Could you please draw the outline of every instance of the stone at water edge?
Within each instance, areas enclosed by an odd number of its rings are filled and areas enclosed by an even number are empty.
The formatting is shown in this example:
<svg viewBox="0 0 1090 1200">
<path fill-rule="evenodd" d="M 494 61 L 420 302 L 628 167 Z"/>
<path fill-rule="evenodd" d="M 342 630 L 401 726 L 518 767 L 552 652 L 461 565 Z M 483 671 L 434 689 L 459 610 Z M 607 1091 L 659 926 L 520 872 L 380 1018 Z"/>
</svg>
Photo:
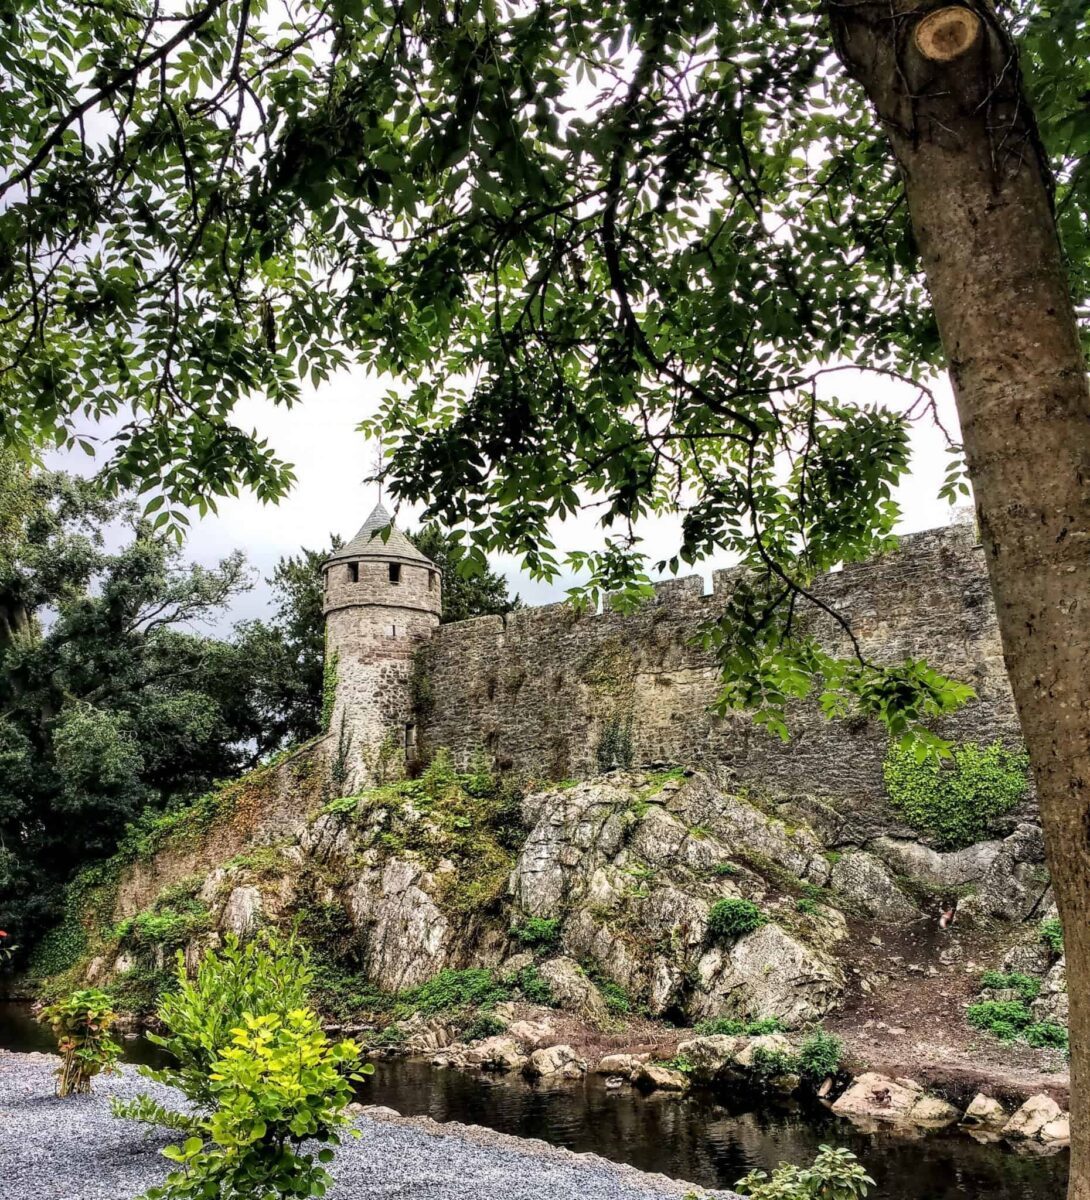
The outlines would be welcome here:
<svg viewBox="0 0 1090 1200">
<path fill-rule="evenodd" d="M 615 1075 L 628 1078 L 650 1059 L 650 1055 L 646 1053 L 637 1054 L 625 1053 L 605 1055 L 594 1067 L 594 1074 L 610 1076 Z"/>
<path fill-rule="evenodd" d="M 511 1023 L 507 1030 L 507 1035 L 511 1037 L 528 1051 L 555 1044 L 555 1030 L 549 1022 L 524 1020 Z"/>
<path fill-rule="evenodd" d="M 962 1117 L 961 1124 L 971 1128 L 999 1132 L 1006 1124 L 1010 1116 L 999 1101 L 982 1093 L 978 1093 L 973 1099 Z"/>
<path fill-rule="evenodd" d="M 855 1120 L 897 1123 L 932 1128 L 939 1128 L 955 1123 L 961 1115 L 955 1107 L 936 1097 L 926 1095 L 921 1085 L 912 1080 L 891 1078 L 877 1073 L 868 1072 L 858 1076 L 832 1106 L 832 1111 Z"/>
<path fill-rule="evenodd" d="M 470 1048 L 465 1055 L 466 1063 L 495 1070 L 510 1071 L 519 1070 L 525 1066 L 528 1060 L 517 1042 L 509 1036 L 497 1035 L 485 1039 Z"/>
<path fill-rule="evenodd" d="M 1060 1144 L 1068 1144 L 1070 1140 L 1070 1114 L 1065 1112 L 1045 1125 L 1041 1130 L 1038 1136 L 1041 1143 Z"/>
<path fill-rule="evenodd" d="M 1026 1140 L 1039 1138 L 1045 1128 L 1064 1115 L 1058 1104 L 1046 1094 L 1037 1094 L 1028 1098 L 1002 1129 L 1003 1136 L 1011 1140 Z"/>
<path fill-rule="evenodd" d="M 586 1073 L 587 1066 L 585 1060 L 579 1057 L 570 1046 L 564 1044 L 535 1050 L 524 1067 L 524 1073 L 531 1077 L 543 1077 L 557 1075 L 567 1078 L 577 1078 Z"/>
<path fill-rule="evenodd" d="M 660 1064 L 646 1063 L 637 1070 L 632 1080 L 637 1086 L 650 1090 L 658 1090 L 678 1092 L 687 1091 L 691 1082 L 683 1072 Z"/>
<path fill-rule="evenodd" d="M 704 1080 L 713 1079 L 734 1064 L 736 1053 L 746 1045 L 746 1038 L 742 1036 L 722 1035 L 710 1035 L 699 1037 L 680 1043 L 678 1047 L 678 1056 L 692 1062 L 694 1077 Z"/>
</svg>

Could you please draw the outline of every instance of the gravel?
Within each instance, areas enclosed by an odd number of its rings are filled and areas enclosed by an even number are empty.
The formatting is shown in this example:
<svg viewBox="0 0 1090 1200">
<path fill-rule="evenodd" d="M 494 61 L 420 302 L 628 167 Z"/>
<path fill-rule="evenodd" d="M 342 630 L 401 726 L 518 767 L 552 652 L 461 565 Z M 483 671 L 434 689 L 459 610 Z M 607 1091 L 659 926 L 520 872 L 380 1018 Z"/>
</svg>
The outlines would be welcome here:
<svg viewBox="0 0 1090 1200">
<path fill-rule="evenodd" d="M 363 1137 L 345 1141 L 333 1165 L 332 1200 L 661 1200 L 693 1191 L 730 1200 L 734 1193 L 711 1192 L 587 1154 L 578 1154 L 536 1141 L 520 1139 L 476 1126 L 436 1123 L 427 1118 L 403 1118 L 363 1111 L 355 1118 Z M 97 1079 L 93 1095 L 57 1099 L 53 1093 L 54 1056 L 0 1052 L 0 1200 L 131 1200 L 164 1177 L 168 1165 L 158 1151 L 173 1139 L 169 1133 L 112 1117 L 108 1097 L 146 1093 L 177 1107 L 178 1093 L 138 1076 L 133 1067 L 125 1067 L 120 1075 Z"/>
</svg>

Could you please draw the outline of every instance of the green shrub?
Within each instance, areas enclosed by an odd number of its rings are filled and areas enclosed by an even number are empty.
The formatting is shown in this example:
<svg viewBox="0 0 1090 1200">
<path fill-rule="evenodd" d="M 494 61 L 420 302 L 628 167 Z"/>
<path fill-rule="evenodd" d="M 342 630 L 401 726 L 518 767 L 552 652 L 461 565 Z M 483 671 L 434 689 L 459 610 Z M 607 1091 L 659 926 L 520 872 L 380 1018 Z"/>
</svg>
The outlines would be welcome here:
<svg viewBox="0 0 1090 1200">
<path fill-rule="evenodd" d="M 190 1133 L 183 1145 L 167 1147 L 163 1154 L 182 1167 L 146 1194 L 148 1200 L 203 1200 L 207 1197 L 277 1197 L 324 1195 L 331 1181 L 312 1153 L 298 1152 L 305 1140 L 336 1144 L 354 1081 L 373 1068 L 359 1066 L 359 1049 L 353 1042 L 329 1043 L 306 999 L 311 980 L 308 955 L 298 940 L 267 931 L 244 947 L 230 935 L 222 951 L 205 953 L 192 981 L 187 978 L 181 953 L 177 960 L 178 991 L 164 998 L 157 1013 L 166 1033 L 148 1036 L 172 1055 L 172 1066 L 159 1070 L 141 1067 L 141 1075 L 180 1089 L 193 1108 L 184 1112 L 172 1111 L 145 1095 L 128 1101 L 113 1099 L 114 1115 Z M 330 1161 L 333 1151 L 323 1147 L 316 1156 L 321 1164 Z"/>
<path fill-rule="evenodd" d="M 626 1015 L 632 1010 L 632 1002 L 624 988 L 610 980 L 599 978 L 594 981 L 605 1002 L 608 1011 L 615 1015 Z"/>
<path fill-rule="evenodd" d="M 981 989 L 996 990 L 1016 990 L 1024 1002 L 1030 1003 L 1038 997 L 1041 985 L 1040 981 L 1024 974 L 1015 972 L 1011 973 L 1003 973 L 995 971 L 986 971 L 981 977 Z"/>
<path fill-rule="evenodd" d="M 507 1027 L 506 1022 L 491 1014 L 480 1014 L 462 1032 L 462 1040 L 468 1042 L 484 1039 L 504 1033 Z"/>
<path fill-rule="evenodd" d="M 193 1130 L 183 1144 L 167 1146 L 162 1153 L 181 1168 L 169 1174 L 164 1184 L 148 1190 L 145 1200 L 204 1200 L 208 1197 L 294 1197 L 325 1196 L 333 1182 L 324 1165 L 332 1160 L 340 1129 L 349 1122 L 345 1110 L 352 1097 L 352 1081 L 363 1078 L 358 1070 L 359 1048 L 351 1041 L 330 1044 L 311 1009 L 296 1009 L 285 1014 L 244 1015 L 243 1024 L 232 1032 L 230 1044 L 215 1061 L 202 1092 L 209 1110 L 195 1115 L 168 1113 L 175 1129 L 179 1118 Z M 299 1152 L 303 1143 L 312 1140 L 323 1144 L 316 1154 Z"/>
<path fill-rule="evenodd" d="M 243 1025 L 245 1014 L 255 1018 L 272 1015 L 286 1018 L 291 1011 L 306 1008 L 312 977 L 308 953 L 294 936 L 285 938 L 267 930 L 244 946 L 234 935 L 228 935 L 221 951 L 205 953 L 192 980 L 187 975 L 182 953 L 176 956 L 176 990 L 162 997 L 157 1016 L 166 1033 L 148 1033 L 148 1040 L 168 1051 L 173 1065 L 159 1070 L 141 1069 L 141 1073 L 166 1085 L 177 1087 L 198 1106 L 211 1108 L 215 1100 L 209 1079 L 215 1062 L 231 1048 L 233 1031 Z"/>
<path fill-rule="evenodd" d="M 633 721 L 631 716 L 623 717 L 613 716 L 605 724 L 595 749 L 596 760 L 600 772 L 607 772 L 616 767 L 630 767 L 634 756 Z"/>
<path fill-rule="evenodd" d="M 744 1034 L 748 1036 L 761 1036 L 785 1031 L 784 1023 L 778 1017 L 767 1017 L 749 1021 L 743 1021 L 739 1019 L 721 1017 L 699 1023 L 695 1027 L 695 1032 L 703 1036 L 721 1035 L 736 1036 Z"/>
<path fill-rule="evenodd" d="M 781 1077 L 794 1074 L 799 1068 L 798 1058 L 788 1050 L 771 1049 L 755 1044 L 752 1054 L 752 1064 L 749 1075 L 759 1084 L 765 1084 Z"/>
<path fill-rule="evenodd" d="M 721 862 L 714 865 L 711 872 L 716 876 L 725 877 L 737 876 L 739 873 L 739 869 L 734 863 L 728 862 Z"/>
<path fill-rule="evenodd" d="M 529 948 L 547 948 L 555 945 L 560 936 L 560 922 L 556 918 L 528 917 L 511 930 L 512 937 L 521 944 Z"/>
<path fill-rule="evenodd" d="M 822 1145 L 812 1166 L 806 1168 L 784 1163 L 780 1164 L 771 1175 L 761 1170 L 753 1171 L 735 1184 L 735 1190 L 753 1200 L 853 1200 L 857 1197 L 865 1197 L 874 1182 L 851 1152 L 846 1149 L 836 1149 Z"/>
<path fill-rule="evenodd" d="M 1038 1022 L 1028 1025 L 1023 1032 L 1024 1040 L 1031 1046 L 1037 1048 L 1057 1048 L 1065 1051 L 1069 1049 L 1069 1032 L 1064 1026 L 1054 1022 Z"/>
<path fill-rule="evenodd" d="M 813 915 L 817 913 L 818 907 L 815 901 L 809 898 L 799 898 L 796 903 L 796 910 L 800 913 L 809 915 Z"/>
<path fill-rule="evenodd" d="M 756 904 L 749 900 L 738 898 L 724 898 L 714 903 L 709 912 L 707 920 L 707 932 L 710 940 L 721 943 L 733 941 L 766 923 L 766 919 Z"/>
<path fill-rule="evenodd" d="M 799 1072 L 805 1079 L 816 1083 L 838 1072 L 843 1054 L 843 1044 L 841 1039 L 821 1029 L 815 1029 L 804 1040 L 799 1050 L 797 1058 Z"/>
<path fill-rule="evenodd" d="M 1057 918 L 1049 918 L 1040 923 L 1040 936 L 1056 956 L 1062 955 L 1064 951 L 1063 931 L 1061 921 Z"/>
<path fill-rule="evenodd" d="M 990 1033 L 1004 1041 L 1015 1040 L 1032 1022 L 1032 1015 L 1021 1000 L 1005 1001 L 985 1000 L 969 1005 L 966 1011 L 967 1021 L 974 1027 Z"/>
<path fill-rule="evenodd" d="M 528 966 L 520 970 L 513 978 L 512 983 L 521 993 L 525 999 L 531 1003 L 547 1006 L 552 1006 L 554 1002 L 552 990 L 548 982 L 534 966 Z"/>
<path fill-rule="evenodd" d="M 402 994 L 399 1007 L 429 1015 L 441 1012 L 454 1012 L 471 1007 L 487 1007 L 508 998 L 510 989 L 489 970 L 482 968 L 471 968 L 462 970 L 446 969 L 417 988 Z"/>
<path fill-rule="evenodd" d="M 892 744 L 882 767 L 890 800 L 904 815 L 909 824 L 933 837 L 937 846 L 944 850 L 962 848 L 988 837 L 996 819 L 1010 811 L 1026 793 L 1028 760 L 1025 755 L 1011 752 L 998 741 L 987 746 L 967 742 L 954 748 L 950 759 L 943 761 L 931 757 L 919 760 L 914 751 Z"/>
<path fill-rule="evenodd" d="M 111 1072 L 120 1054 L 120 1047 L 108 1034 L 117 1017 L 111 997 L 99 989 L 80 989 L 43 1010 L 42 1019 L 49 1024 L 58 1041 L 61 1064 L 54 1072 L 57 1078 L 57 1096 L 90 1093 L 94 1076 Z"/>
</svg>

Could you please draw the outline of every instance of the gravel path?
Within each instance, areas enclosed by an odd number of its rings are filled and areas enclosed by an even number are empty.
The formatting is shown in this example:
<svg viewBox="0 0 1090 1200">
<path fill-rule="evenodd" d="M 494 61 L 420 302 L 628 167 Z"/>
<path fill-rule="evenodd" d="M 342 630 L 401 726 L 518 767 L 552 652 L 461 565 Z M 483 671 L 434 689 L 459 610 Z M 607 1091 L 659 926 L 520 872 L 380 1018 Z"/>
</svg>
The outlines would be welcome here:
<svg viewBox="0 0 1090 1200">
<path fill-rule="evenodd" d="M 357 1118 L 363 1137 L 344 1143 L 332 1168 L 337 1182 L 330 1195 L 335 1200 L 656 1200 L 683 1197 L 691 1186 L 587 1154 L 579 1154 L 474 1126 L 438 1124 L 426 1118 L 385 1118 L 363 1114 Z M 98 1079 L 94 1095 L 58 1100 L 53 1093 L 54 1056 L 0 1052 L 0 1200 L 132 1200 L 164 1176 L 168 1164 L 157 1152 L 173 1138 L 152 1128 L 113 1118 L 109 1110 L 109 1095 L 131 1096 L 142 1091 L 175 1105 L 178 1095 L 138 1076 L 131 1065 L 119 1076 Z M 730 1199 L 734 1193 L 698 1190 L 699 1194 Z"/>
</svg>

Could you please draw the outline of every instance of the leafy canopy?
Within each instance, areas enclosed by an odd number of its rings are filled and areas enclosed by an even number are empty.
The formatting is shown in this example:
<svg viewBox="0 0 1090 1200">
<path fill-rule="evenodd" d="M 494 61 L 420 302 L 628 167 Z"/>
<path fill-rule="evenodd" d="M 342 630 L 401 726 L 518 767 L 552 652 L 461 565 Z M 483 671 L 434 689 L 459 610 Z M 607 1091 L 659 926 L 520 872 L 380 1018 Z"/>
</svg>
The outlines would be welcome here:
<svg viewBox="0 0 1090 1200">
<path fill-rule="evenodd" d="M 647 592 L 649 566 L 632 526 L 652 513 L 681 513 L 683 534 L 671 568 L 726 550 L 752 570 L 707 638 L 729 676 L 722 705 L 752 705 L 782 734 L 789 703 L 818 685 L 827 711 L 875 716 L 900 737 L 971 694 L 912 660 L 890 667 L 869 663 L 811 585 L 822 571 L 890 547 L 897 513 L 891 492 L 907 468 L 907 422 L 936 413 L 924 380 L 940 357 L 899 179 L 881 131 L 834 56 L 820 4 L 755 0 L 421 4 L 215 0 L 57 5 L 15 0 L 0 31 L 1 117 L 8 134 L 0 155 L 0 436 L 25 453 L 43 437 L 63 443 L 112 435 L 109 480 L 152 490 L 151 517 L 172 529 L 245 485 L 267 500 L 283 496 L 293 473 L 232 417 L 238 400 L 256 392 L 287 405 L 351 360 L 400 377 L 366 431 L 387 442 L 389 491 L 462 530 L 466 564 L 483 569 L 488 549 L 514 553 L 545 579 L 562 571 L 549 524 L 590 504 L 610 537 L 605 549 L 566 556 L 590 580 L 583 597 L 630 604 Z M 1058 219 L 1081 314 L 1089 296 L 1090 24 L 1080 0 L 1018 0 L 1006 9 L 1055 179 Z M 901 407 L 851 403 L 837 391 L 847 366 L 906 384 Z M 807 616 L 822 610 L 841 640 L 830 650 Z M 946 495 L 966 491 L 954 444 Z"/>
</svg>

